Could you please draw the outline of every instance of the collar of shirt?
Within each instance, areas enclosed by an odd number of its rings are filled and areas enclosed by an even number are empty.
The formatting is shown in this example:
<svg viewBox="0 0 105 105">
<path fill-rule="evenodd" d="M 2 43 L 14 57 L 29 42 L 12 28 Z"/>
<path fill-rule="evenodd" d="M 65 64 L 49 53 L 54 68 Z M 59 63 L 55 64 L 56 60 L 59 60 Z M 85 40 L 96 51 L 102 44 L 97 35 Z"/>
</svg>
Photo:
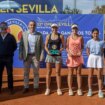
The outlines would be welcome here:
<svg viewBox="0 0 105 105">
<path fill-rule="evenodd" d="M 2 39 L 4 40 L 6 37 L 8 33 L 7 33 L 4 35 L 1 34 Z"/>
<path fill-rule="evenodd" d="M 35 35 L 36 33 L 36 31 L 32 33 L 31 34 L 29 30 L 28 29 L 28 34 Z"/>
</svg>

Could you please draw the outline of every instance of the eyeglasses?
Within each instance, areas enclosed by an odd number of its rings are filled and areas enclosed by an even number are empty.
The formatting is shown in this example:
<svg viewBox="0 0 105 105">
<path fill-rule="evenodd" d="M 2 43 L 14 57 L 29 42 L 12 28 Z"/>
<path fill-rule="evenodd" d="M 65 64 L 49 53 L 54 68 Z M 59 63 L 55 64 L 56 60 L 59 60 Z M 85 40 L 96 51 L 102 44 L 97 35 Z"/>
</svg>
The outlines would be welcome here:
<svg viewBox="0 0 105 105">
<path fill-rule="evenodd" d="M 7 30 L 7 27 L 0 27 L 0 30 Z"/>
</svg>

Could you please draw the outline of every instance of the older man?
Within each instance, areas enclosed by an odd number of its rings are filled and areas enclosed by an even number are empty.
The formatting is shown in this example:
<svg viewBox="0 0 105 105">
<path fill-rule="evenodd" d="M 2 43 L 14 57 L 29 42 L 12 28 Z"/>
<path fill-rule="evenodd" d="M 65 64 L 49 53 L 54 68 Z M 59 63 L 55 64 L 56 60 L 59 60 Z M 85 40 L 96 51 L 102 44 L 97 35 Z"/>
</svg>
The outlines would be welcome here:
<svg viewBox="0 0 105 105">
<path fill-rule="evenodd" d="M 14 36 L 7 32 L 7 30 L 8 26 L 6 22 L 1 22 L 0 25 L 0 92 L 1 94 L 2 82 L 2 77 L 4 69 L 4 67 L 6 67 L 8 78 L 8 87 L 10 91 L 10 94 L 13 94 L 14 93 L 13 88 L 13 61 L 14 51 L 16 50 L 17 46 L 16 40 L 15 40 Z"/>
<path fill-rule="evenodd" d="M 24 65 L 24 89 L 23 93 L 27 93 L 29 90 L 29 76 L 30 70 L 31 64 L 33 68 L 34 80 L 34 91 L 37 92 L 38 92 L 39 84 L 39 61 L 42 61 L 43 59 L 43 41 L 41 33 L 37 32 L 36 29 L 36 22 L 33 20 L 29 22 L 28 27 L 28 31 L 24 32 L 23 33 L 20 43 L 19 50 L 19 57 L 22 61 L 23 59 Z"/>
</svg>

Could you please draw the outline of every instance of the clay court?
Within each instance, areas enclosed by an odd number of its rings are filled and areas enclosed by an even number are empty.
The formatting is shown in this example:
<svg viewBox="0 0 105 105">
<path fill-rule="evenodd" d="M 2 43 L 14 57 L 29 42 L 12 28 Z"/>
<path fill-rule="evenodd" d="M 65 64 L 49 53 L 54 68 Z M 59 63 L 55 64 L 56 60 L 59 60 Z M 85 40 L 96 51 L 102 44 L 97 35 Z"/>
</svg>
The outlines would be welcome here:
<svg viewBox="0 0 105 105">
<path fill-rule="evenodd" d="M 78 96 L 76 92 L 77 88 L 76 83 L 76 79 L 74 75 L 74 78 L 73 87 L 75 94 L 74 96 L 68 96 L 67 76 L 67 69 L 62 69 L 62 87 L 63 95 L 61 96 L 57 96 L 56 92 L 56 88 L 55 75 L 54 77 L 55 72 L 54 71 L 56 70 L 53 70 L 52 77 L 51 89 L 52 91 L 51 95 L 47 96 L 44 95 L 45 89 L 45 79 L 46 69 L 41 69 L 40 72 L 40 84 L 39 93 L 37 94 L 36 95 L 33 91 L 33 87 L 32 83 L 33 83 L 32 75 L 32 71 L 31 69 L 30 82 L 30 89 L 29 93 L 25 94 L 22 93 L 23 87 L 23 69 L 14 69 L 14 76 L 15 94 L 13 95 L 9 95 L 7 87 L 7 79 L 6 74 L 4 71 L 3 83 L 3 87 L 2 94 L 0 94 L 0 105 L 104 105 L 105 103 L 105 99 L 99 99 L 97 95 L 98 89 L 96 77 L 97 76 L 92 77 L 94 78 L 93 85 L 94 95 L 91 97 L 87 97 L 87 89 L 88 91 L 87 82 L 87 73 L 88 75 L 87 69 L 83 69 L 82 75 L 83 79 L 83 91 L 84 95 L 82 96 Z M 105 86 L 103 86 L 103 90 L 105 94 Z M 96 75 L 96 71 L 95 74 Z"/>
</svg>

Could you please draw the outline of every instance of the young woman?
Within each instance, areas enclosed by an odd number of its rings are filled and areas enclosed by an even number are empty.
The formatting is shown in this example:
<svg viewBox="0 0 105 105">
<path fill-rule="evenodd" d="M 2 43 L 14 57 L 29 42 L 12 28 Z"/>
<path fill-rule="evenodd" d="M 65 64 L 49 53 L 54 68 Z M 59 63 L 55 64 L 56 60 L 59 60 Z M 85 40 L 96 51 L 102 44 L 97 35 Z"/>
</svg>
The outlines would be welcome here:
<svg viewBox="0 0 105 105">
<path fill-rule="evenodd" d="M 47 53 L 46 62 L 47 71 L 46 80 L 46 88 L 45 95 L 49 95 L 50 93 L 50 83 L 51 79 L 52 67 L 53 62 L 55 64 L 56 72 L 56 76 L 57 86 L 58 90 L 57 88 L 57 93 L 58 95 L 62 95 L 61 86 L 61 63 L 62 59 L 61 57 L 61 53 L 64 48 L 64 39 L 63 35 L 59 34 L 58 31 L 58 26 L 57 24 L 53 24 L 51 25 L 52 33 L 46 37 L 45 45 L 45 49 Z"/>
<path fill-rule="evenodd" d="M 83 62 L 82 51 L 84 43 L 83 37 L 82 36 L 78 34 L 78 26 L 75 24 L 74 24 L 70 27 L 72 28 L 72 32 L 71 34 L 67 39 L 67 43 L 66 48 L 68 55 L 67 61 L 67 65 L 69 70 L 68 77 L 68 83 L 69 91 L 69 95 L 72 95 L 70 96 L 74 95 L 72 88 L 73 74 L 74 69 L 76 69 L 77 76 L 77 80 L 78 88 L 77 93 L 78 95 L 82 95 L 83 93 L 82 94 L 81 84 L 82 80 L 81 79 L 81 69 Z"/>
<path fill-rule="evenodd" d="M 101 41 L 99 38 L 99 30 L 96 28 L 95 27 L 92 31 L 92 39 L 90 39 L 87 43 L 86 48 L 87 46 L 87 52 L 88 58 L 87 67 L 91 68 L 89 69 L 88 82 L 88 88 L 89 88 L 87 96 L 92 96 L 92 78 L 94 70 L 95 69 L 97 69 L 97 73 L 98 85 L 99 90 L 98 94 L 99 98 L 103 98 L 104 96 L 102 90 L 102 76 L 103 68 L 104 64 L 103 55 L 104 41 Z"/>
</svg>

